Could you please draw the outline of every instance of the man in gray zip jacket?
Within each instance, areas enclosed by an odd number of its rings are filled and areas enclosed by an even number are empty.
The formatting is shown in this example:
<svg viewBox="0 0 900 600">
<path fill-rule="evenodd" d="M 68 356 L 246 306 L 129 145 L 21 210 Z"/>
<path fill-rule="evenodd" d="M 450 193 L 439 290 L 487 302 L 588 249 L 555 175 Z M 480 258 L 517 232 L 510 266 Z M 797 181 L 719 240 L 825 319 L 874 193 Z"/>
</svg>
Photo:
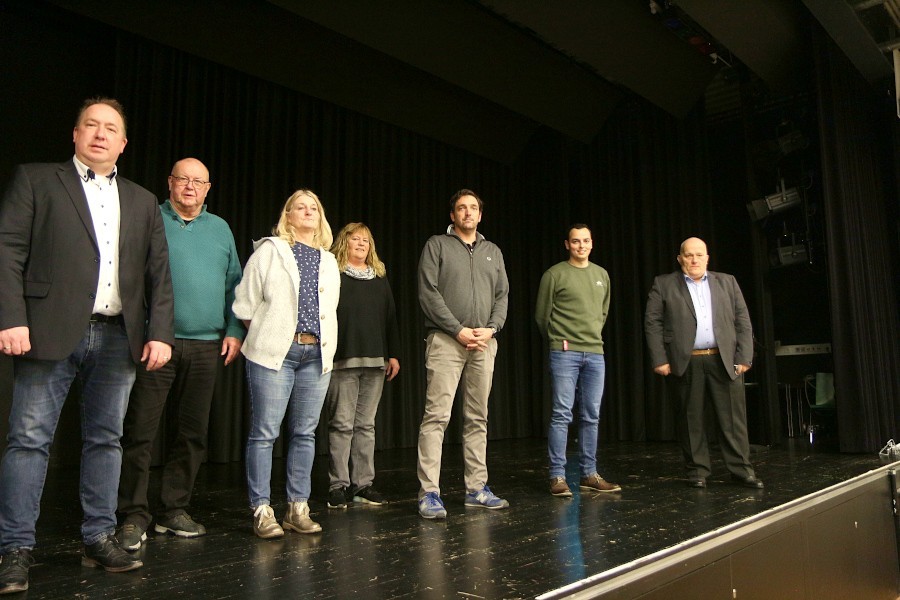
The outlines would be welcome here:
<svg viewBox="0 0 900 600">
<path fill-rule="evenodd" d="M 425 316 L 427 385 L 425 411 L 419 433 L 417 471 L 420 484 L 418 509 L 421 516 L 430 519 L 445 519 L 447 514 L 440 496 L 439 483 L 443 440 L 459 382 L 463 381 L 463 432 L 464 478 L 467 491 L 464 505 L 493 509 L 508 508 L 508 502 L 494 495 L 487 485 L 486 453 L 488 404 L 497 349 L 496 333 L 504 326 L 507 313 L 509 286 L 501 250 L 477 231 L 477 224 L 481 221 L 483 202 L 472 190 L 462 189 L 452 196 L 450 206 L 451 223 L 445 234 L 432 236 L 425 245 L 419 263 L 419 301 Z"/>
</svg>

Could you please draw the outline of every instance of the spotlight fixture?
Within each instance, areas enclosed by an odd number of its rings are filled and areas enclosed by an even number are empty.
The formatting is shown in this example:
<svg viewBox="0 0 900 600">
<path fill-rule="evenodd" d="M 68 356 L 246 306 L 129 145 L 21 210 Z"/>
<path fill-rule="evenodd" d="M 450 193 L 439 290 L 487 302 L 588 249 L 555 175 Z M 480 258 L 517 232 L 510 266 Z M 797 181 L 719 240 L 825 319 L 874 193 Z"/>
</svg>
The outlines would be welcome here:
<svg viewBox="0 0 900 600">
<path fill-rule="evenodd" d="M 759 221 L 764 219 L 772 214 L 781 212 L 800 204 L 801 201 L 798 189 L 795 186 L 786 190 L 783 178 L 780 184 L 780 191 L 760 199 L 754 200 L 746 205 L 751 217 L 755 221 Z"/>
</svg>

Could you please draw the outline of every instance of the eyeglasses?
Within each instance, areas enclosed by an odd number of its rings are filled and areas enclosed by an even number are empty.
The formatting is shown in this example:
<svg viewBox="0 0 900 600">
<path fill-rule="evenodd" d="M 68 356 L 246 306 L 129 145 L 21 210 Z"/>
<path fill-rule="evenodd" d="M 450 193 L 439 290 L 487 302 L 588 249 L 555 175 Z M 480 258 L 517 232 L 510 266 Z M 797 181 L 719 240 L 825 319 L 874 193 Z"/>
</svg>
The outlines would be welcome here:
<svg viewBox="0 0 900 600">
<path fill-rule="evenodd" d="M 195 179 L 182 176 L 170 175 L 174 182 L 176 186 L 181 187 L 185 187 L 189 184 L 193 184 L 195 188 L 205 187 L 210 182 L 200 179 Z"/>
</svg>

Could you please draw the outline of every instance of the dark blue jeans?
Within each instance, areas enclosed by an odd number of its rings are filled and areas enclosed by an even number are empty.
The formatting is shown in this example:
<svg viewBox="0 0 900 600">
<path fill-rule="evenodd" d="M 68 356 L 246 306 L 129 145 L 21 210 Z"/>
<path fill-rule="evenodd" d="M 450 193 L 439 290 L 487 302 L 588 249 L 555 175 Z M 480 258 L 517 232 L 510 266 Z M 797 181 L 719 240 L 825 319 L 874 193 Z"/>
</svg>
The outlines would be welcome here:
<svg viewBox="0 0 900 600">
<path fill-rule="evenodd" d="M 10 413 L 8 443 L 0 468 L 0 554 L 18 548 L 33 548 L 42 492 L 46 476 L 50 448 L 62 408 L 72 382 L 78 375 L 83 385 L 80 401 L 82 433 L 80 496 L 84 515 L 81 530 L 84 544 L 92 544 L 113 533 L 116 525 L 115 512 L 121 461 L 120 441 L 129 394 L 135 378 L 136 366 L 132 360 L 125 330 L 120 325 L 91 322 L 74 352 L 64 360 L 54 361 L 14 358 L 13 400 Z"/>
</svg>

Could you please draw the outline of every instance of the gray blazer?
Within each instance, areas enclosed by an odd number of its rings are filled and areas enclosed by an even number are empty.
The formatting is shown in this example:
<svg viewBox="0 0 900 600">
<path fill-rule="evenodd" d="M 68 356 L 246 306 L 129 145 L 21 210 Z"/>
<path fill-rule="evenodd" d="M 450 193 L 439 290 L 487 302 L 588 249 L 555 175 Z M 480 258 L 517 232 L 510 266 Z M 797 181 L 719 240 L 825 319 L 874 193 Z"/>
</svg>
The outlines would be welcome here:
<svg viewBox="0 0 900 600">
<path fill-rule="evenodd" d="M 653 367 L 668 363 L 674 375 L 681 376 L 687 369 L 696 334 L 697 320 L 692 300 L 681 270 L 669 274 L 657 276 L 649 293 L 644 322 L 645 334 Z M 713 310 L 713 330 L 723 364 L 732 379 L 736 379 L 733 365 L 738 364 L 752 365 L 753 349 L 752 328 L 747 307 L 740 289 L 734 277 L 728 274 L 708 271 L 709 281 Z"/>
<path fill-rule="evenodd" d="M 90 210 L 74 162 L 70 160 L 63 163 L 37 163 L 18 166 L 0 205 L 0 329 L 27 325 L 32 349 L 27 356 L 34 359 L 61 360 L 73 352 L 83 335 L 92 313 L 99 273 L 99 253 Z M 174 344 L 174 305 L 165 232 L 157 200 L 152 193 L 125 178 L 117 176 L 120 205 L 119 256 L 119 280 L 123 317 L 132 357 L 138 363 L 144 343 L 149 339 Z"/>
</svg>

